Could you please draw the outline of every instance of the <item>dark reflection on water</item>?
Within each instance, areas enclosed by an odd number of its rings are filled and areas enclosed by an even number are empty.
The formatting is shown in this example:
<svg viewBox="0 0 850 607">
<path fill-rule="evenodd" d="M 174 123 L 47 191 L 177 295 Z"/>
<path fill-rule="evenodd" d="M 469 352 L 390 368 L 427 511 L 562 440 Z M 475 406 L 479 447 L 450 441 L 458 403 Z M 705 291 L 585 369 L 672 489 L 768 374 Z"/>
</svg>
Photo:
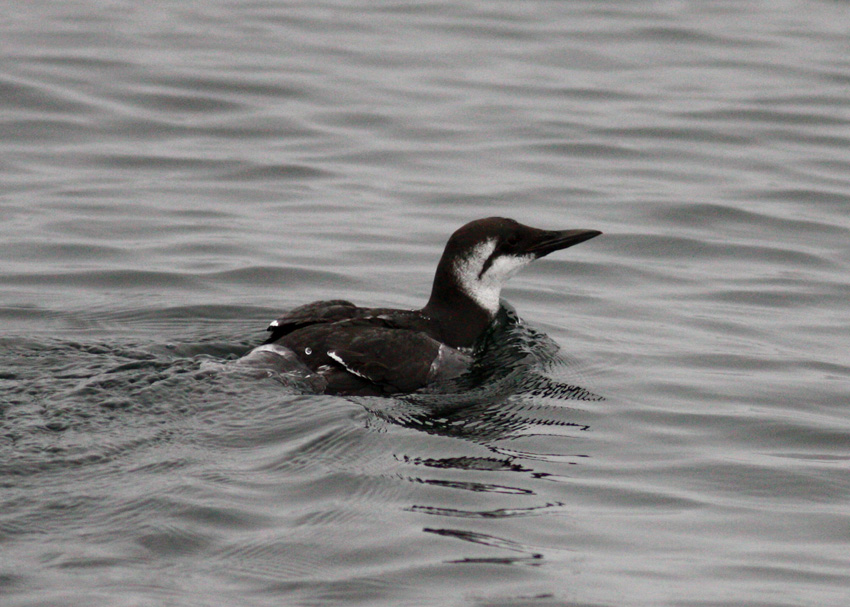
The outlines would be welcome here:
<svg viewBox="0 0 850 607">
<path fill-rule="evenodd" d="M 450 562 L 459 563 L 488 563 L 512 565 L 539 565 L 538 561 L 543 558 L 543 554 L 533 553 L 528 547 L 504 538 L 458 529 L 440 529 L 424 528 L 424 532 L 457 539 L 503 550 L 522 553 L 524 556 L 512 557 L 497 557 L 465 558 Z"/>
</svg>

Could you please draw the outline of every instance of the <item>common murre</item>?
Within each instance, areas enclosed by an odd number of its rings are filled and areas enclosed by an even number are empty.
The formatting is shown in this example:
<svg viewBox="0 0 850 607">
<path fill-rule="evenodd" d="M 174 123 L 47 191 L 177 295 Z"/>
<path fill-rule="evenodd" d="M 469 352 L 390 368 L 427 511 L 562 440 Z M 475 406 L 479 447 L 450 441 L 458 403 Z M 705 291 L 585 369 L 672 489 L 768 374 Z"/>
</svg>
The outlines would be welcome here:
<svg viewBox="0 0 850 607">
<path fill-rule="evenodd" d="M 472 360 L 468 350 L 485 331 L 497 315 L 502 285 L 520 269 L 534 260 L 598 236 L 601 231 L 580 229 L 557 231 L 536 229 L 506 218 L 493 217 L 471 221 L 453 233 L 438 264 L 429 301 L 421 310 L 406 310 L 358 307 L 345 300 L 318 301 L 297 307 L 272 322 L 267 329 L 271 334 L 264 344 L 251 350 L 241 361 L 298 373 L 318 392 L 343 395 L 385 395 L 414 392 L 432 383 L 460 376 Z"/>
</svg>

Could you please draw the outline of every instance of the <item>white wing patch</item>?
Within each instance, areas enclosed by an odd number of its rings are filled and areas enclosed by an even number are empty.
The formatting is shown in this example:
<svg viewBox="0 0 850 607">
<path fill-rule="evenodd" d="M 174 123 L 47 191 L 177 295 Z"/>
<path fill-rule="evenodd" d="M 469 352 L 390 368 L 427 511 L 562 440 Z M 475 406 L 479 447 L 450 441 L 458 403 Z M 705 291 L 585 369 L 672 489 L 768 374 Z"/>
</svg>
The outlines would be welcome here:
<svg viewBox="0 0 850 607">
<path fill-rule="evenodd" d="M 327 354 L 329 357 L 338 363 L 347 371 L 352 374 L 367 380 L 371 381 L 370 378 L 363 374 L 356 371 L 348 366 L 340 356 L 334 351 L 328 351 Z"/>
</svg>

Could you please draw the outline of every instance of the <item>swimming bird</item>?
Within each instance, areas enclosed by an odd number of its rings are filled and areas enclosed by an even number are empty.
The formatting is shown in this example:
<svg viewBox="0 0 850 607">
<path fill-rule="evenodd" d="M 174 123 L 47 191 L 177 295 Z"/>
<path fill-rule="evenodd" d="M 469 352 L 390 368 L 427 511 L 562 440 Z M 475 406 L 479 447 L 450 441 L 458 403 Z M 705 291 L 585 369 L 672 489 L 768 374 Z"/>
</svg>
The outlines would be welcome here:
<svg viewBox="0 0 850 607">
<path fill-rule="evenodd" d="M 269 339 L 246 355 L 241 361 L 269 364 L 282 370 L 299 371 L 319 393 L 344 395 L 387 395 L 414 392 L 433 383 L 460 376 L 472 361 L 470 349 L 493 321 L 499 309 L 501 287 L 520 269 L 538 258 L 583 242 L 602 234 L 597 229 L 543 230 L 524 225 L 512 219 L 491 217 L 473 221 L 456 230 L 449 239 L 437 267 L 429 300 L 423 308 L 416 310 L 359 307 L 346 300 L 317 301 L 294 308 L 268 325 Z"/>
</svg>

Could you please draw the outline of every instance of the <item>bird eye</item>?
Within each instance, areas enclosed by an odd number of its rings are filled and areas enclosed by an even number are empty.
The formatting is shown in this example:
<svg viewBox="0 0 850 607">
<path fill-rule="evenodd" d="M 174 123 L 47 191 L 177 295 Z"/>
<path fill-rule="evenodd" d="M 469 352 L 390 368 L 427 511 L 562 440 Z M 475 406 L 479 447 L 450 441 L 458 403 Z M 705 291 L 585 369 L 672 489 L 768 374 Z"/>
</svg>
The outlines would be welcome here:
<svg viewBox="0 0 850 607">
<path fill-rule="evenodd" d="M 513 248 L 517 245 L 519 241 L 519 237 L 515 234 L 511 234 L 506 238 L 505 242 L 508 247 Z"/>
</svg>

